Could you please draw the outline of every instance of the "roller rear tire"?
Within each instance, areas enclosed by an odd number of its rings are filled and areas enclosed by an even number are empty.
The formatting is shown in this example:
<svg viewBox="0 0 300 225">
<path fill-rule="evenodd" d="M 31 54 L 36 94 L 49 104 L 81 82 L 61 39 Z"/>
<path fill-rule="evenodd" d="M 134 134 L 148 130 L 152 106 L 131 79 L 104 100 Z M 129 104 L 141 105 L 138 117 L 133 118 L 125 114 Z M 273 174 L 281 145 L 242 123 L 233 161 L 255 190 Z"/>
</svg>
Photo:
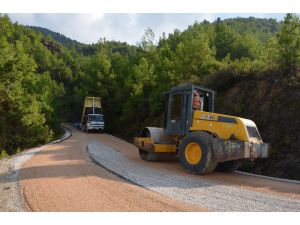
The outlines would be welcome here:
<svg viewBox="0 0 300 225">
<path fill-rule="evenodd" d="M 214 159 L 213 155 L 213 151 L 211 145 L 211 135 L 205 132 L 197 131 L 189 134 L 183 140 L 179 147 L 179 159 L 181 164 L 185 171 L 193 174 L 197 174 L 204 175 L 213 172 L 217 165 Z"/>
</svg>

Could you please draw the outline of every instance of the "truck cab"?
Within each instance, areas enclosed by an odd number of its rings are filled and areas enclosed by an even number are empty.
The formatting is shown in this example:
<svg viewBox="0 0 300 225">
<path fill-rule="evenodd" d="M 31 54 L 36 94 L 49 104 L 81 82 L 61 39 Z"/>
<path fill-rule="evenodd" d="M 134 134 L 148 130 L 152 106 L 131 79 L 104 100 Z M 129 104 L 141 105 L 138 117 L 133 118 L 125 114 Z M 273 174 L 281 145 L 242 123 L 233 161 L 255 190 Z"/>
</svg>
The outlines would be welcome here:
<svg viewBox="0 0 300 225">
<path fill-rule="evenodd" d="M 102 114 L 89 114 L 87 119 L 86 128 L 87 132 L 93 130 L 99 131 L 103 131 L 104 129 L 104 124 L 105 126 L 104 119 L 104 118 Z"/>
<path fill-rule="evenodd" d="M 100 132 L 104 130 L 105 126 L 104 117 L 102 112 L 101 99 L 98 97 L 86 97 L 85 99 L 81 121 L 80 127 L 82 131 L 87 132 L 87 133 L 91 131 L 96 131 Z"/>
</svg>

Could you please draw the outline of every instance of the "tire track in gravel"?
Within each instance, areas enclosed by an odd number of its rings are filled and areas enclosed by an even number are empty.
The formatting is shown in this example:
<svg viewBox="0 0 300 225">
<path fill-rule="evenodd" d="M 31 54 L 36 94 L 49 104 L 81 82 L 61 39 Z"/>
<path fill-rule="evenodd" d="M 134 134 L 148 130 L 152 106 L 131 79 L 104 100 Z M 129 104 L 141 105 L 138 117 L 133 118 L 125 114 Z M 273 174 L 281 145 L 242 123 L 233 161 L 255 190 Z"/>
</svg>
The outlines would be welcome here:
<svg viewBox="0 0 300 225">
<path fill-rule="evenodd" d="M 97 141 L 94 141 L 88 144 L 88 151 L 93 159 L 106 168 L 124 178 L 146 188 L 176 199 L 207 208 L 211 210 L 224 211 L 300 211 L 300 200 L 296 198 L 291 198 L 281 194 L 276 195 L 264 192 L 259 192 L 249 189 L 227 184 L 221 183 L 216 180 L 199 179 L 198 175 L 196 180 L 190 176 L 156 168 L 152 168 L 149 166 L 144 166 L 129 159 L 120 152 Z"/>
</svg>

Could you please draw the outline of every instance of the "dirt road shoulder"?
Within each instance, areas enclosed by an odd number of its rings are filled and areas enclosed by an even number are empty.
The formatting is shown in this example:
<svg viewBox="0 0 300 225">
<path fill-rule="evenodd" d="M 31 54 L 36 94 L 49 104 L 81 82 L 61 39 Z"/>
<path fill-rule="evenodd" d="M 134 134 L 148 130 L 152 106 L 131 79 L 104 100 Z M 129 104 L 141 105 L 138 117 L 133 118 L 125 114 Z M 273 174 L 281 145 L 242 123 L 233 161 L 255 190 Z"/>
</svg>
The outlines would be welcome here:
<svg viewBox="0 0 300 225">
<path fill-rule="evenodd" d="M 28 160 L 35 154 L 40 151 L 44 147 L 47 145 L 27 150 L 23 152 L 0 160 L 0 212 L 14 212 L 31 211 L 26 202 L 23 197 L 23 193 L 19 183 L 20 169 L 21 165 Z M 64 134 L 61 138 L 51 143 L 58 143 L 67 139 L 72 135 L 68 128 L 64 128 Z"/>
</svg>

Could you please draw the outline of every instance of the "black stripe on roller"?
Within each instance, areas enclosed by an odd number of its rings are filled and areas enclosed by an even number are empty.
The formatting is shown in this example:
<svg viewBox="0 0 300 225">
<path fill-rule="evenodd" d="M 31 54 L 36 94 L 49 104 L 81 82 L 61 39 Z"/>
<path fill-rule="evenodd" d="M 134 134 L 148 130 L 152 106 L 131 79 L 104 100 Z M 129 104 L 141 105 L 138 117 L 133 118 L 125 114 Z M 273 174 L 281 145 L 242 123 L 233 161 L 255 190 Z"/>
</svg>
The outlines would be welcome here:
<svg viewBox="0 0 300 225">
<path fill-rule="evenodd" d="M 237 121 L 233 118 L 221 116 L 218 117 L 218 122 L 230 123 L 237 124 Z"/>
</svg>

